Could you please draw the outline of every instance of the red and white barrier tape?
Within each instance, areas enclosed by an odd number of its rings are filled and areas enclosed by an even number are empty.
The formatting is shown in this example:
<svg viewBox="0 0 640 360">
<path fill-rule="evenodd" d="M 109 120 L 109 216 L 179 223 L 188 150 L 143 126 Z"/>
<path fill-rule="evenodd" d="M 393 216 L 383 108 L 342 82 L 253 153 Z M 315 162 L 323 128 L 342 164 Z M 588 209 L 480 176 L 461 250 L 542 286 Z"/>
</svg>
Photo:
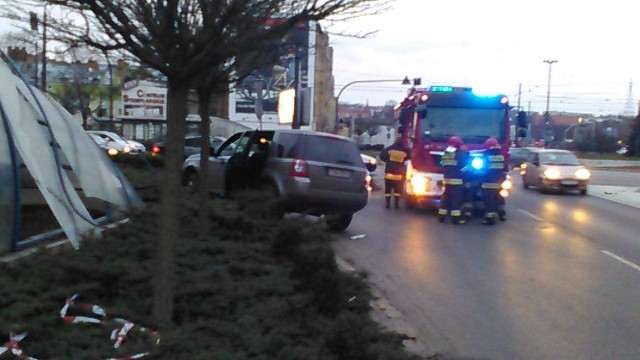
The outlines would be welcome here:
<svg viewBox="0 0 640 360">
<path fill-rule="evenodd" d="M 65 304 L 60 311 L 60 315 L 64 322 L 69 324 L 88 323 L 103 325 L 115 325 L 118 327 L 111 332 L 110 338 L 114 342 L 114 349 L 118 349 L 126 340 L 128 334 L 137 324 L 125 319 L 119 318 L 108 319 L 106 312 L 102 307 L 91 304 L 76 304 L 75 301 L 79 294 L 75 294 L 66 300 Z M 7 342 L 2 346 L 0 346 L 0 355 L 9 352 L 22 360 L 39 360 L 25 354 L 18 344 L 26 337 L 27 332 L 19 334 L 11 333 Z M 156 346 L 160 341 L 159 332 L 151 331 L 144 327 L 138 325 L 138 331 L 146 335 L 155 341 Z M 97 316 L 96 317 L 86 316 L 67 315 L 72 306 L 76 306 Z M 104 360 L 131 360 L 140 359 L 150 354 L 149 352 L 145 352 L 120 358 L 109 358 Z"/>
<path fill-rule="evenodd" d="M 8 351 L 20 359 L 29 360 L 39 360 L 29 356 L 25 354 L 19 346 L 19 342 L 23 340 L 26 337 L 27 333 L 23 333 L 19 334 L 10 333 L 9 340 L 2 346 L 0 346 L 0 355 L 1 355 Z"/>
<path fill-rule="evenodd" d="M 105 325 L 114 323 L 119 326 L 111 332 L 110 338 L 114 342 L 114 348 L 117 349 L 125 342 L 128 334 L 137 325 L 129 320 L 119 318 L 107 319 L 106 311 L 102 307 L 92 304 L 76 304 L 75 301 L 79 294 L 75 294 L 66 300 L 65 304 L 60 312 L 61 318 L 66 322 L 71 324 L 84 323 L 92 323 Z M 80 307 L 84 310 L 90 312 L 100 317 L 80 316 L 68 315 L 69 309 L 75 305 Z M 159 344 L 160 340 L 159 334 L 155 331 L 150 331 L 144 327 L 138 325 L 138 331 L 147 335 L 151 338 L 155 340 L 155 345 Z M 145 352 L 118 359 L 111 358 L 106 360 L 128 360 L 139 359 L 149 354 L 148 352 Z"/>
</svg>

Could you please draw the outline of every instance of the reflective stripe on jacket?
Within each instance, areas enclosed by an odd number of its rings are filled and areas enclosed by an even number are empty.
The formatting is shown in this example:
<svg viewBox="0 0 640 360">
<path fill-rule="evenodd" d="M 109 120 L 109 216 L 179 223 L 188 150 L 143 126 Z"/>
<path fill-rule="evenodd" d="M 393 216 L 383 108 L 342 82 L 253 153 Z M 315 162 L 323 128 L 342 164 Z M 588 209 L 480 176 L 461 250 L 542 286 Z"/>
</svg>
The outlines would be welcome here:
<svg viewBox="0 0 640 360">
<path fill-rule="evenodd" d="M 409 157 L 409 149 L 404 149 L 400 143 L 395 143 L 390 146 L 382 150 L 380 154 L 380 159 L 385 162 L 385 178 L 393 180 L 402 180 L 406 172 L 405 162 Z M 392 175 L 392 177 L 388 177 L 388 175 Z M 400 176 L 398 178 L 394 176 Z"/>
<path fill-rule="evenodd" d="M 491 155 L 488 157 L 489 163 L 489 167 L 492 169 L 503 169 L 505 160 L 504 156 L 500 154 L 496 154 L 498 155 Z"/>
<path fill-rule="evenodd" d="M 501 184 L 499 183 L 482 183 L 481 187 L 484 189 L 499 189 Z"/>
<path fill-rule="evenodd" d="M 444 184 L 447 185 L 461 185 L 463 184 L 463 180 L 461 179 L 456 179 L 454 178 L 450 179 L 446 179 L 445 177 L 444 182 Z"/>
<path fill-rule="evenodd" d="M 403 175 L 398 174 L 386 173 L 385 175 L 385 179 L 392 180 L 401 180 L 403 179 Z"/>
</svg>

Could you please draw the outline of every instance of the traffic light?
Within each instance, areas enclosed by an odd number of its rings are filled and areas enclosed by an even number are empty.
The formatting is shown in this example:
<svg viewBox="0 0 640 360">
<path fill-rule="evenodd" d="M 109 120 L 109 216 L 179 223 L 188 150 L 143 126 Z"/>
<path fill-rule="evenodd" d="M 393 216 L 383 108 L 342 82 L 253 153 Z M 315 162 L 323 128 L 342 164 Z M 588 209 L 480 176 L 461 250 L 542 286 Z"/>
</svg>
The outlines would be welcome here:
<svg viewBox="0 0 640 360">
<path fill-rule="evenodd" d="M 29 12 L 30 18 L 30 26 L 32 31 L 37 31 L 38 29 L 38 24 L 39 22 L 37 14 L 34 12 Z"/>
<path fill-rule="evenodd" d="M 517 115 L 517 123 L 518 127 L 523 128 L 524 128 L 528 127 L 526 111 L 519 111 Z"/>
</svg>

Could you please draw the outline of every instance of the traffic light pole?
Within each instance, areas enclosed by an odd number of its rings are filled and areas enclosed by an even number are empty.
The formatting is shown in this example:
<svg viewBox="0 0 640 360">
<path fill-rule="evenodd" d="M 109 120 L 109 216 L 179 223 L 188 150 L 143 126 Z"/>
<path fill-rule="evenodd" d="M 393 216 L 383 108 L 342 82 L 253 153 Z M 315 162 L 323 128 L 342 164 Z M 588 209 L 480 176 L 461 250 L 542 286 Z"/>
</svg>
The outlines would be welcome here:
<svg viewBox="0 0 640 360">
<path fill-rule="evenodd" d="M 337 124 L 339 120 L 339 99 L 344 90 L 346 90 L 349 86 L 360 83 L 375 83 L 392 82 L 396 82 L 401 81 L 403 86 L 412 84 L 406 75 L 405 78 L 401 80 L 393 79 L 395 80 L 358 80 L 348 83 L 341 88 L 338 93 L 335 100 L 335 124 Z M 351 137 L 354 137 L 355 133 L 355 120 L 352 119 L 351 124 Z M 417 81 L 418 79 L 413 80 Z"/>
</svg>

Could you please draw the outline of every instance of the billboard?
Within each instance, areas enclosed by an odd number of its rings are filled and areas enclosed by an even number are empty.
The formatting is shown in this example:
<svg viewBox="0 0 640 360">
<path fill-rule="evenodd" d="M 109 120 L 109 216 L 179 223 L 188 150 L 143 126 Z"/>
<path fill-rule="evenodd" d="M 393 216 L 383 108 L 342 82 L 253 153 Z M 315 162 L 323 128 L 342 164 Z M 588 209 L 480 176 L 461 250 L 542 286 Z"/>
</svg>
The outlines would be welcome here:
<svg viewBox="0 0 640 360">
<path fill-rule="evenodd" d="M 296 87 L 296 76 L 299 80 L 300 89 L 308 87 L 309 77 L 309 58 L 310 36 L 308 23 L 300 23 L 287 37 L 287 43 L 292 45 L 281 55 L 276 63 L 256 69 L 243 79 L 239 80 L 230 96 L 230 119 L 236 121 L 255 118 L 257 104 L 267 119 L 271 118 L 276 119 L 278 108 L 278 99 L 281 91 Z"/>
<path fill-rule="evenodd" d="M 167 104 L 167 88 L 159 86 L 154 83 L 136 80 L 132 80 L 124 83 L 122 93 L 122 114 L 121 118 L 126 119 L 166 120 Z"/>
</svg>

